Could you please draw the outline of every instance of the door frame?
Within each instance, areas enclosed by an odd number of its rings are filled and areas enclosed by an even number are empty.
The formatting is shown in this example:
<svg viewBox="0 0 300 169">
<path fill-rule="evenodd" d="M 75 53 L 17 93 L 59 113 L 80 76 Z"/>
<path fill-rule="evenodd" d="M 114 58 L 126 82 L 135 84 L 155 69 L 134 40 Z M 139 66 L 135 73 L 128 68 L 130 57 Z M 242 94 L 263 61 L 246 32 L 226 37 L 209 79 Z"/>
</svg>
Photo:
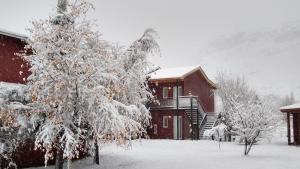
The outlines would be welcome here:
<svg viewBox="0 0 300 169">
<path fill-rule="evenodd" d="M 182 118 L 183 120 L 182 116 L 173 116 L 173 139 L 183 139 L 182 134 L 183 136 L 182 128 L 183 130 L 183 122 Z M 177 127 L 177 125 L 178 121 L 179 123 Z M 178 127 L 178 132 L 177 130 Z M 178 133 L 178 137 L 177 135 Z"/>
</svg>

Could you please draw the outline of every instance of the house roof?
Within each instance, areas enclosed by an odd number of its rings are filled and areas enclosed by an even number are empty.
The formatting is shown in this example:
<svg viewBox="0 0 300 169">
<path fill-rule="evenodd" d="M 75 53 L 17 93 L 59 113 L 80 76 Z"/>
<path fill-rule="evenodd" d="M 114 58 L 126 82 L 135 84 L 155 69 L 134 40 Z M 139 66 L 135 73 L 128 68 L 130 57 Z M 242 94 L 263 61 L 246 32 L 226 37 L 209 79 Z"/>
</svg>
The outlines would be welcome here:
<svg viewBox="0 0 300 169">
<path fill-rule="evenodd" d="M 207 76 L 201 67 L 202 66 L 189 66 L 187 67 L 182 67 L 170 68 L 160 69 L 149 76 L 151 76 L 150 81 L 159 81 L 178 80 L 182 80 L 189 75 L 193 73 L 198 71 L 202 74 L 205 79 L 212 87 L 216 88 L 216 86 Z"/>
<path fill-rule="evenodd" d="M 280 109 L 281 112 L 298 113 L 300 113 L 300 103 L 295 103 L 297 104 L 294 104 L 282 107 Z"/>
<path fill-rule="evenodd" d="M 0 34 L 11 37 L 23 40 L 26 40 L 28 37 L 27 36 L 23 34 L 17 33 L 10 31 L 2 29 L 0 29 Z"/>
</svg>

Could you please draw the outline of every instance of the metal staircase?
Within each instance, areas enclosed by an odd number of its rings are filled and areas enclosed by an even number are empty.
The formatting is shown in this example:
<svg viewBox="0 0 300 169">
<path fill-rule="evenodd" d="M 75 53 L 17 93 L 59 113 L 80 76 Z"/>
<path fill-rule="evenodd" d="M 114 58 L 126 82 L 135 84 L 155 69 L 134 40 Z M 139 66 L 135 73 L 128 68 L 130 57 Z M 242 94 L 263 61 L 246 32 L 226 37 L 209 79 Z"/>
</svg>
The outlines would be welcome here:
<svg viewBox="0 0 300 169">
<path fill-rule="evenodd" d="M 215 124 L 216 120 L 216 116 L 214 115 L 209 115 L 207 116 L 211 116 L 211 117 L 207 119 L 207 120 L 203 126 L 204 127 L 200 129 L 199 138 L 201 140 L 210 139 L 209 137 L 205 136 L 204 137 L 204 132 L 207 130 L 209 130 L 213 128 Z"/>
<path fill-rule="evenodd" d="M 202 119 L 202 117 L 200 113 L 196 111 L 199 111 L 197 110 L 192 110 L 192 118 L 191 115 L 191 110 L 186 110 L 186 112 L 188 116 L 188 117 L 192 123 L 193 125 L 197 125 L 197 122 L 200 123 Z M 197 118 L 198 115 L 198 120 Z"/>
<path fill-rule="evenodd" d="M 197 139 L 195 140 L 202 139 L 210 139 L 203 136 L 205 135 L 203 135 L 206 130 L 210 130 L 215 125 L 217 118 L 217 114 L 211 113 L 206 113 L 203 108 L 202 105 L 198 99 L 196 105 L 191 105 L 191 109 L 187 109 L 185 110 L 190 120 L 191 128 L 191 139 Z"/>
<path fill-rule="evenodd" d="M 209 138 L 204 136 L 204 132 L 213 128 L 216 123 L 217 118 L 217 114 L 211 113 L 206 113 L 199 102 L 196 108 L 190 110 L 186 110 L 188 116 L 191 122 L 192 126 L 192 131 L 191 138 L 194 139 L 198 139 L 202 140 L 207 139 L 211 139 Z"/>
</svg>

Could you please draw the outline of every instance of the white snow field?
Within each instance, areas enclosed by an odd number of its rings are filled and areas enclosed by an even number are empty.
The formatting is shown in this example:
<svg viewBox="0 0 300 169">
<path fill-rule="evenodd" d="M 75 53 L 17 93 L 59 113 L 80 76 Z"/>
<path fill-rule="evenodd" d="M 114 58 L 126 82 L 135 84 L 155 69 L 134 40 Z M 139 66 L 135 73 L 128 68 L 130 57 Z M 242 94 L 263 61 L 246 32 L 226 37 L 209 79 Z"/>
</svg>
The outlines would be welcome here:
<svg viewBox="0 0 300 169">
<path fill-rule="evenodd" d="M 263 144 L 254 146 L 250 153 L 250 155 L 246 157 L 242 155 L 244 146 L 226 142 L 221 144 L 221 150 L 219 152 L 218 143 L 213 141 L 199 140 L 201 141 L 181 140 L 151 140 L 133 141 L 133 147 L 129 150 L 111 145 L 102 149 L 100 158 L 101 165 L 99 166 L 92 164 L 92 159 L 90 158 L 72 163 L 72 169 L 300 169 L 300 147 L 288 146 L 285 139 L 282 139 L 269 144 Z M 48 167 L 49 168 L 55 168 L 52 166 Z M 44 168 L 43 166 L 38 169 Z"/>
</svg>

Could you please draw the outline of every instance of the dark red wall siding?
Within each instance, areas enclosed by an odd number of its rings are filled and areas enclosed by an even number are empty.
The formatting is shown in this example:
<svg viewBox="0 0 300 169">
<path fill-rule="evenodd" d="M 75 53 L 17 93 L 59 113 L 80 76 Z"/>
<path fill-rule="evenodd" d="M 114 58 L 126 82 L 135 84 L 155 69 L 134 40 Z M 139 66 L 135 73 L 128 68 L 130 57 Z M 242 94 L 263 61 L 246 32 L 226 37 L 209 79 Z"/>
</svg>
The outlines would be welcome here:
<svg viewBox="0 0 300 169">
<path fill-rule="evenodd" d="M 26 83 L 26 80 L 29 75 L 30 74 L 28 65 L 18 56 L 16 56 L 16 53 L 19 53 L 24 48 L 25 44 L 22 40 L 16 38 L 10 37 L 4 35 L 0 35 L 0 81 L 15 83 Z"/>
<path fill-rule="evenodd" d="M 214 112 L 214 93 L 212 89 L 213 89 L 208 83 L 200 72 L 196 72 L 192 74 L 191 74 L 184 79 L 184 87 L 185 87 L 184 91 L 184 95 L 189 95 L 189 93 L 190 93 L 195 96 L 198 96 L 199 100 L 203 107 L 206 112 Z"/>
<path fill-rule="evenodd" d="M 156 96 L 157 99 L 162 99 L 163 97 L 163 87 L 170 87 L 170 89 L 168 91 L 168 97 L 171 98 L 173 97 L 173 87 L 176 86 L 177 86 L 177 82 L 162 82 L 164 83 L 159 83 L 158 86 L 154 83 L 150 83 L 149 86 L 151 90 L 152 88 L 153 95 Z M 180 86 L 182 86 L 182 90 L 184 90 L 184 83 L 183 81 L 179 81 L 178 84 Z"/>
<path fill-rule="evenodd" d="M 190 93 L 195 96 L 198 96 L 200 102 L 206 112 L 214 112 L 214 95 L 213 88 L 206 80 L 200 72 L 195 72 L 184 78 L 184 80 L 178 82 L 178 86 L 182 86 L 182 91 L 184 96 L 186 96 L 190 95 Z M 155 82 L 151 82 L 150 81 L 149 86 L 153 92 L 154 96 L 158 99 L 163 99 L 163 87 L 170 87 L 168 94 L 168 97 L 171 98 L 173 97 L 173 87 L 177 85 L 177 82 L 171 81 L 173 82 L 159 82 L 157 86 Z"/>
<path fill-rule="evenodd" d="M 153 127 L 149 129 L 148 133 L 150 137 L 150 138 L 157 139 L 172 139 L 174 138 L 173 133 L 173 120 L 175 115 L 177 115 L 176 110 L 154 110 L 156 111 L 151 111 L 152 119 L 152 126 L 157 125 L 157 134 L 154 134 Z M 188 117 L 184 110 L 180 110 L 178 114 L 180 116 L 182 116 L 182 138 L 185 139 L 191 138 L 190 137 L 190 130 Z M 169 116 L 168 123 L 168 128 L 163 128 L 163 116 Z"/>
</svg>

